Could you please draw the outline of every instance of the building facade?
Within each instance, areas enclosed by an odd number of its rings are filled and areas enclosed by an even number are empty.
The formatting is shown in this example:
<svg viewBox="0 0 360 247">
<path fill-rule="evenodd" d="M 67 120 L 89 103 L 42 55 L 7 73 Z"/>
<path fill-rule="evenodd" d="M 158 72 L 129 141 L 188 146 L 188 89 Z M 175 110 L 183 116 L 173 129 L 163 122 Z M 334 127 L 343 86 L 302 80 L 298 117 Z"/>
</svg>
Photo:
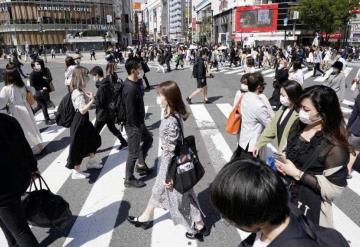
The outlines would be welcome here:
<svg viewBox="0 0 360 247">
<path fill-rule="evenodd" d="M 195 0 L 193 3 L 193 8 L 194 12 L 193 17 L 196 20 L 193 20 L 193 41 L 199 43 L 203 44 L 207 44 L 212 43 L 214 39 L 213 34 L 214 36 L 213 27 L 213 12 L 211 8 L 211 1 L 209 0 Z"/>
<path fill-rule="evenodd" d="M 184 13 L 185 7 L 184 0 L 169 0 L 168 9 L 169 7 L 169 37 L 170 41 L 178 41 L 182 40 L 183 36 L 184 26 Z"/>
<path fill-rule="evenodd" d="M 146 24 L 146 26 L 148 30 L 149 40 L 153 42 L 156 42 L 162 39 L 162 20 L 161 22 L 162 5 L 161 0 L 148 0 L 145 7 L 144 12 L 144 20 Z"/>
<path fill-rule="evenodd" d="M 113 6 L 113 0 L 62 0 L 48 1 L 42 0 L 38 1 L 30 0 L 0 0 L 0 35 L 3 41 L 6 46 L 18 46 L 27 48 L 44 44 L 48 47 L 54 47 L 82 43 L 83 46 L 90 46 L 96 48 L 95 45 L 103 45 L 107 42 L 117 42 L 114 11 Z"/>
</svg>

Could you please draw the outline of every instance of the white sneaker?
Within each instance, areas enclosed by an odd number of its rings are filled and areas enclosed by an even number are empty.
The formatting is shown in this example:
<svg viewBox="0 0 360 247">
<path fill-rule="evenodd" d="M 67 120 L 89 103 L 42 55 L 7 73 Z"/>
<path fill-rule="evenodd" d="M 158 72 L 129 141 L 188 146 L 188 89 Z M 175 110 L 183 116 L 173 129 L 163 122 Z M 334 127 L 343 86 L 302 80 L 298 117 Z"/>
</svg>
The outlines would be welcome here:
<svg viewBox="0 0 360 247">
<path fill-rule="evenodd" d="M 90 174 L 88 173 L 76 171 L 77 170 L 73 169 L 72 174 L 72 179 L 84 179 L 90 176 Z"/>
<path fill-rule="evenodd" d="M 93 158 L 89 158 L 87 165 L 87 169 L 101 169 L 103 166 L 101 161 L 95 157 Z"/>
</svg>

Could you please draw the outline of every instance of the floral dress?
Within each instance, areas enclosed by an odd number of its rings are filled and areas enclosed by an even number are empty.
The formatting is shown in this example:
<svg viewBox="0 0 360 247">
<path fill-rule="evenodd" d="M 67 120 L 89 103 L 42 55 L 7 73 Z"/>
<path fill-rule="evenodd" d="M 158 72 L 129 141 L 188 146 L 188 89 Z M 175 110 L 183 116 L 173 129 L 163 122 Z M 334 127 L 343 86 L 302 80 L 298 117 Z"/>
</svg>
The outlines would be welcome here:
<svg viewBox="0 0 360 247">
<path fill-rule="evenodd" d="M 174 224 L 179 224 L 184 225 L 188 233 L 195 233 L 194 227 L 194 223 L 202 220 L 201 215 L 201 210 L 195 193 L 193 189 L 183 194 L 180 193 L 174 189 L 166 189 L 164 185 L 169 165 L 174 155 L 176 144 L 180 137 L 180 129 L 176 118 L 172 116 L 168 116 L 162 120 L 160 127 L 160 136 L 162 153 L 161 157 L 161 161 L 157 178 L 152 190 L 152 194 L 150 200 L 150 204 L 155 207 L 165 209 L 170 211 L 170 214 Z"/>
</svg>

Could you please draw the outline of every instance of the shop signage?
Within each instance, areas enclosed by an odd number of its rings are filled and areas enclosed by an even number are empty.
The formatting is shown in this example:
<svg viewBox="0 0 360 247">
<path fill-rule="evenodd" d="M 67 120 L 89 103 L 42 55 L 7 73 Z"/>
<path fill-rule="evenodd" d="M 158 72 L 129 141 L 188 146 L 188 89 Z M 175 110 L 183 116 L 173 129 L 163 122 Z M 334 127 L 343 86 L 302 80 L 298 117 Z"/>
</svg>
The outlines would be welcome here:
<svg viewBox="0 0 360 247">
<path fill-rule="evenodd" d="M 46 5 L 48 6 L 38 6 L 38 11 L 58 11 L 75 12 L 91 12 L 91 8 L 90 7 L 78 6 L 52 6 Z"/>
</svg>

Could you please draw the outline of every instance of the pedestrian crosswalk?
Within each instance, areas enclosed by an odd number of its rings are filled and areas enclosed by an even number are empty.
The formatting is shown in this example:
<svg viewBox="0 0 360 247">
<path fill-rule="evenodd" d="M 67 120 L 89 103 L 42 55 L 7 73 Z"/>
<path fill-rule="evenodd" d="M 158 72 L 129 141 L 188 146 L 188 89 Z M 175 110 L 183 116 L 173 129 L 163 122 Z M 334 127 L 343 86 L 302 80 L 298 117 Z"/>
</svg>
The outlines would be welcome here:
<svg viewBox="0 0 360 247">
<path fill-rule="evenodd" d="M 104 166 L 93 184 L 71 181 L 70 172 L 65 166 L 69 148 L 67 139 L 64 146 L 54 153 L 50 161 L 39 160 L 39 167 L 43 176 L 53 193 L 58 193 L 72 205 L 79 204 L 79 209 L 72 210 L 75 217 L 75 221 L 56 242 L 56 246 L 87 246 L 91 247 L 114 246 L 153 246 L 157 247 L 170 246 L 179 247 L 201 245 L 196 241 L 191 241 L 185 238 L 185 228 L 179 225 L 174 226 L 167 212 L 161 209 L 155 210 L 155 223 L 150 232 L 150 239 L 141 238 L 131 231 L 125 232 L 130 243 L 122 244 L 111 244 L 114 235 L 118 230 L 117 218 L 119 214 L 128 214 L 120 210 L 126 193 L 134 193 L 134 190 L 125 188 L 123 182 L 125 175 L 125 164 L 128 150 L 117 150 L 119 143 L 113 136 L 102 135 L 110 145 L 104 156 Z M 232 105 L 225 102 L 206 105 L 200 104 L 189 105 L 191 116 L 184 124 L 186 133 L 186 126 L 195 125 L 199 158 L 207 158 L 209 163 L 203 163 L 207 172 L 205 184 L 210 184 L 216 173 L 229 161 L 236 146 L 236 137 L 228 135 L 224 130 L 226 119 L 232 109 Z M 350 211 L 353 204 L 344 209 L 344 203 L 335 203 L 333 209 L 335 227 L 351 242 L 351 246 L 360 246 L 360 219 Z M 206 241 L 201 246 L 224 246 L 221 239 L 226 239 L 230 231 L 236 231 L 220 220 L 212 231 L 216 238 L 212 238 L 210 243 Z M 50 143 L 63 140 L 64 137 L 69 135 L 69 130 L 53 125 L 42 129 L 41 133 L 45 142 Z M 360 203 L 360 174 L 354 171 L 352 179 L 348 180 L 348 185 L 346 189 L 354 193 L 356 197 L 351 199 L 353 203 Z M 146 107 L 146 112 L 155 123 L 162 118 L 162 112 L 155 103 Z M 87 194 L 81 198 L 68 196 L 73 191 L 63 191 L 63 187 L 67 188 L 70 183 L 76 185 L 70 190 L 76 190 L 82 186 L 89 187 Z M 158 158 L 161 154 L 161 143 L 158 136 L 154 134 L 154 145 L 150 151 Z M 233 246 L 237 246 L 240 241 L 249 235 L 245 232 L 237 230 L 238 234 L 235 238 Z M 35 229 L 37 240 L 42 241 L 39 237 L 46 235 L 46 229 Z M 6 241 L 1 233 L 0 238 L 0 246 L 6 246 Z M 148 200 L 150 194 L 145 198 L 136 198 L 140 201 Z M 38 113 L 35 118 L 40 120 L 42 113 Z M 338 201 L 349 199 L 341 196 Z M 136 244 L 131 244 L 132 239 L 136 239 Z M 131 201 L 132 206 L 139 202 Z M 349 99 L 346 104 L 353 103 Z M 124 221 L 120 224 L 129 224 Z M 92 119 L 93 124 L 96 119 Z"/>
<path fill-rule="evenodd" d="M 214 68 L 210 69 L 211 73 L 214 74 L 222 74 L 231 76 L 238 75 L 240 76 L 244 74 L 244 68 L 240 66 L 241 67 L 222 67 L 218 69 Z M 257 72 L 261 72 L 265 79 L 266 78 L 274 78 L 275 76 L 275 69 L 271 68 L 256 68 L 255 71 Z M 326 80 L 330 75 L 333 71 L 331 67 L 329 70 L 325 71 L 325 75 L 323 76 L 319 76 L 312 80 L 310 81 L 319 82 L 325 82 Z M 311 78 L 313 74 L 313 70 L 308 70 L 308 68 L 302 68 L 302 70 L 304 74 L 304 81 L 305 81 Z M 348 78 L 350 74 L 352 71 L 356 71 L 356 72 L 360 69 L 357 67 L 346 67 L 343 72 L 344 72 L 346 78 Z"/>
</svg>

